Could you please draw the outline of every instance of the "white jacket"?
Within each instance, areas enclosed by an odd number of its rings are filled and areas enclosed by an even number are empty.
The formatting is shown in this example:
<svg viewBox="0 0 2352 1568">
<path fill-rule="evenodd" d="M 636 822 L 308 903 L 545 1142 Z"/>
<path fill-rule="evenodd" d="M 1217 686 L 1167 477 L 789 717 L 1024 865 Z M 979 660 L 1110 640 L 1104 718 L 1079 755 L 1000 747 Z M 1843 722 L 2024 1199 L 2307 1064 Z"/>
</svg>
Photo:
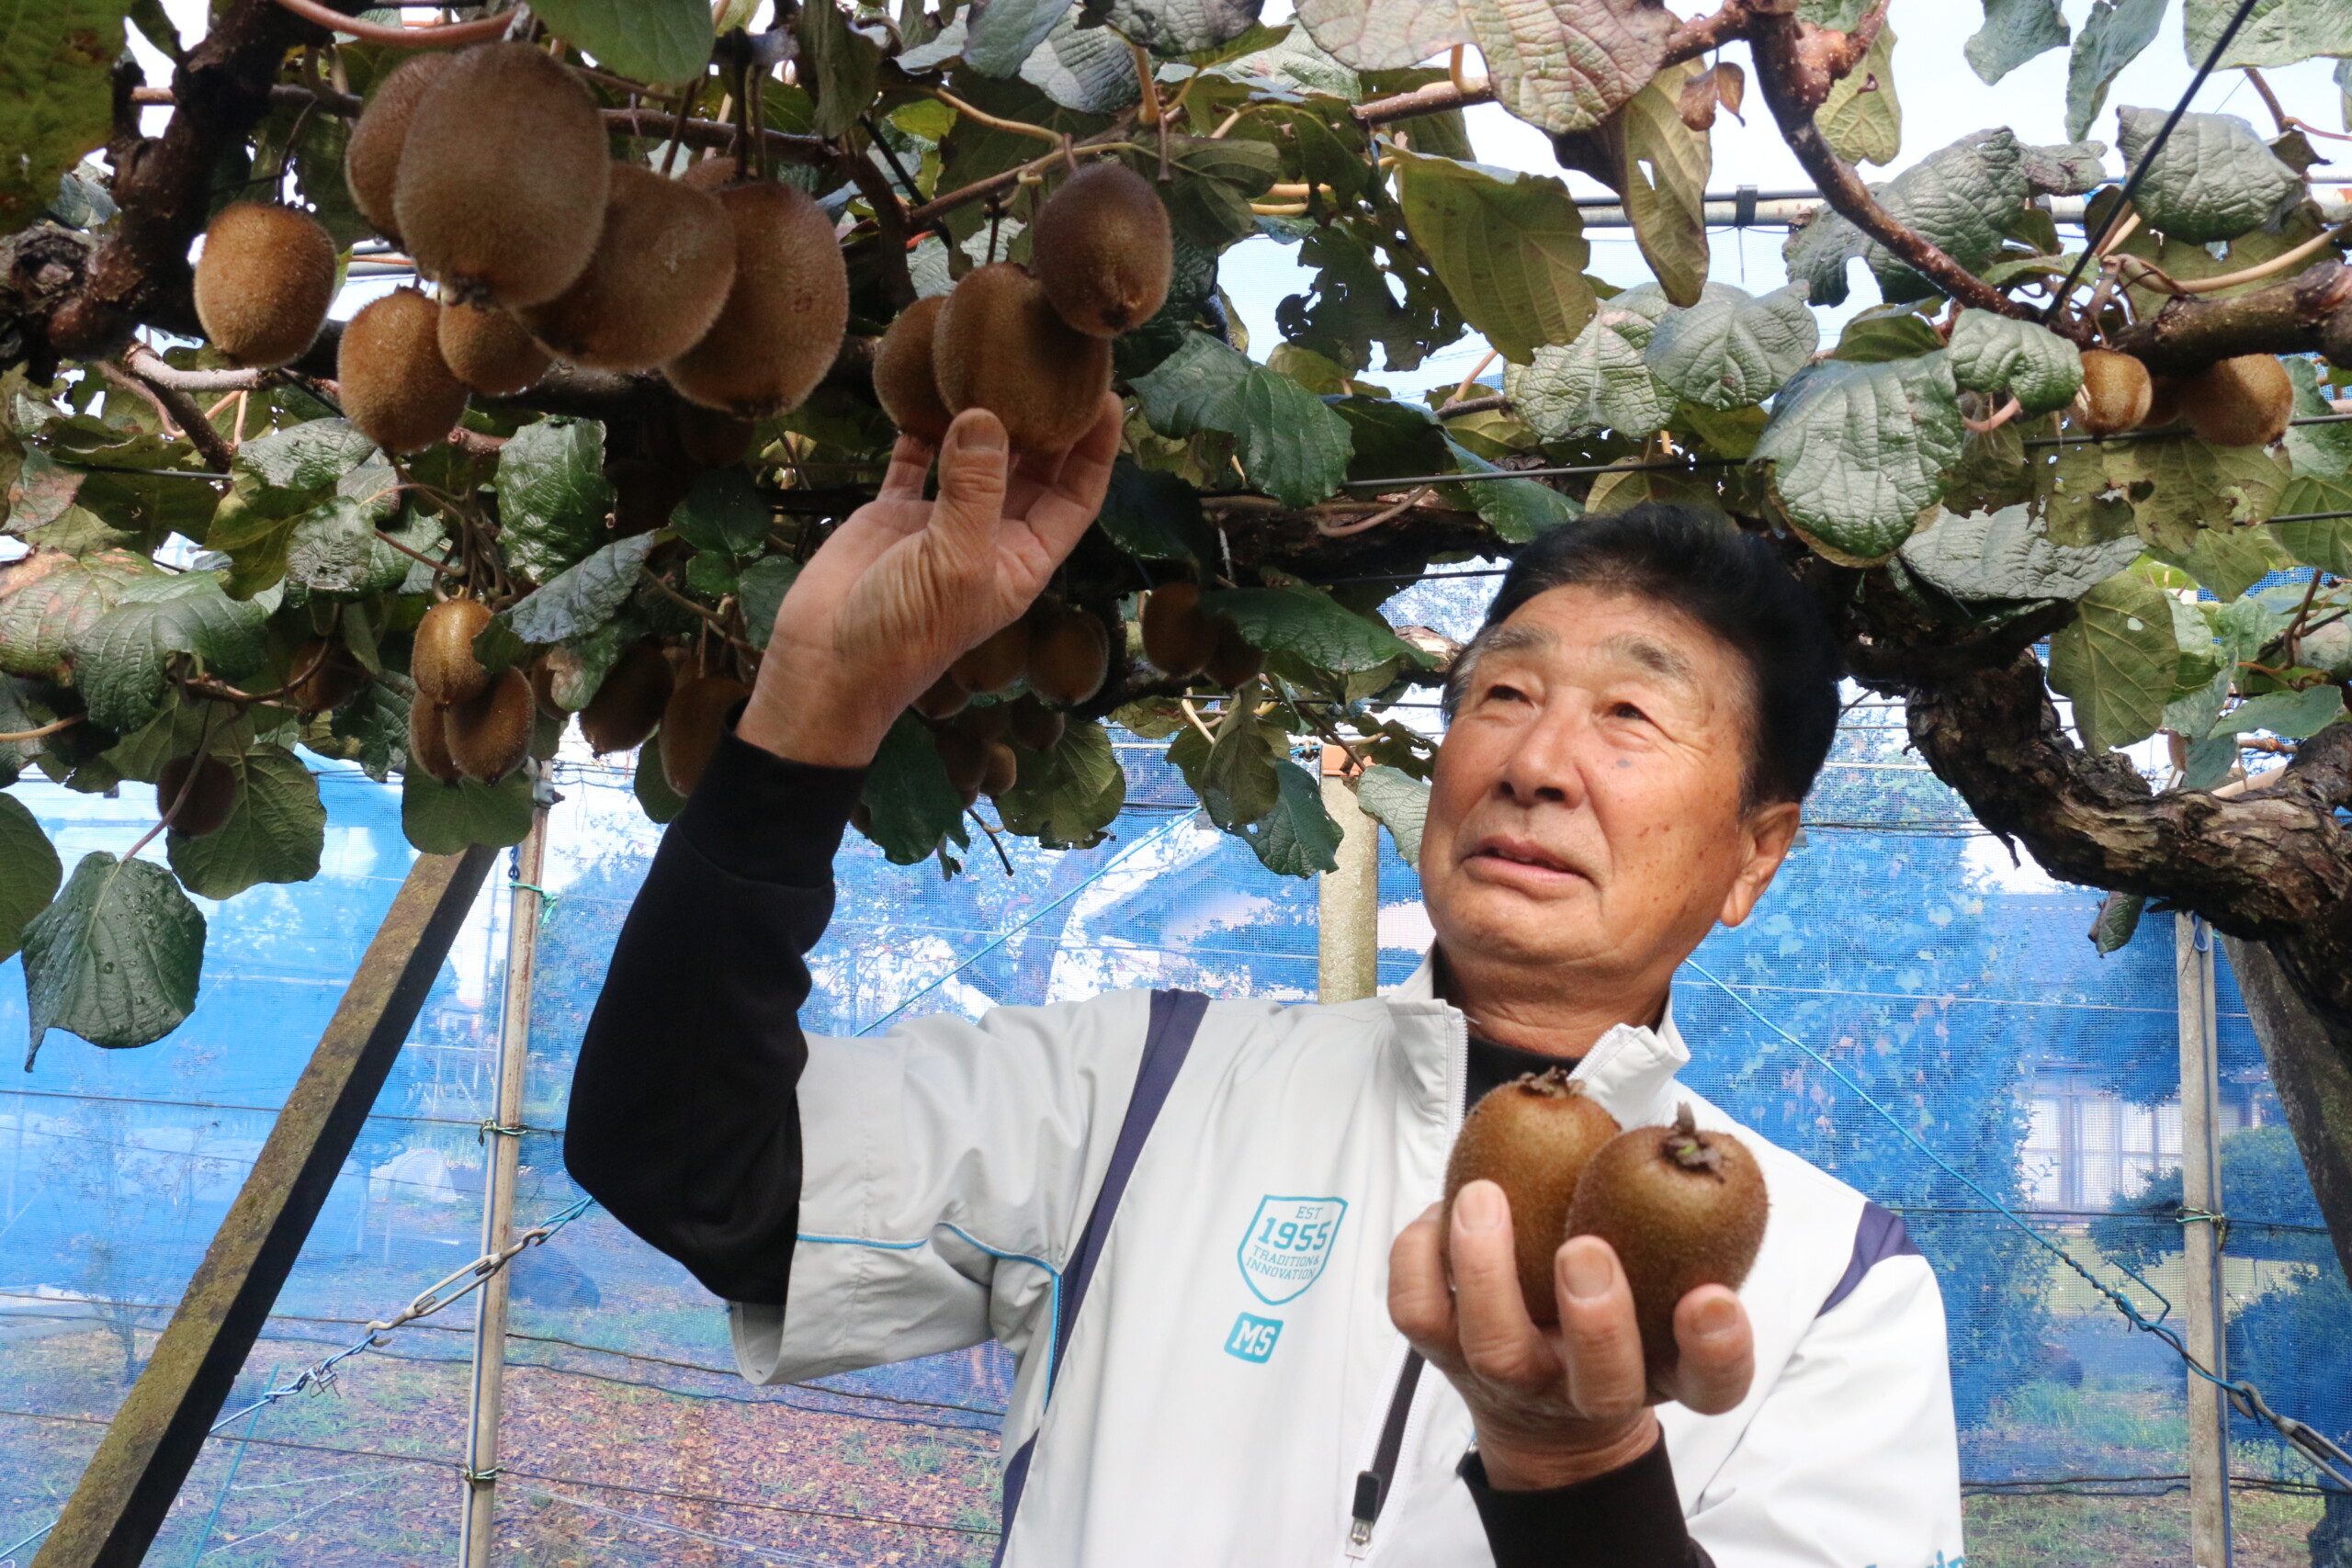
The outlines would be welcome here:
<svg viewBox="0 0 2352 1568">
<path fill-rule="evenodd" d="M 1437 1198 L 1464 1100 L 1467 1034 L 1464 1015 L 1433 996 L 1428 964 L 1391 997 L 1327 1008 L 1239 999 L 1211 1002 L 1131 1172 L 1058 1366 L 1052 1347 L 1074 1257 L 1129 1106 L 1153 1007 L 1149 992 L 913 1021 L 879 1039 L 813 1039 L 798 1100 L 805 1147 L 801 1225 L 785 1310 L 736 1303 L 729 1311 L 741 1371 L 755 1383 L 813 1378 L 1001 1339 L 1019 1360 L 1003 1442 L 1027 1467 L 1002 1561 L 1012 1568 L 1259 1568 L 1492 1565 L 1484 1533 L 1456 1466 L 1474 1439 L 1467 1407 L 1434 1370 L 1419 1378 L 1394 1481 L 1368 1543 L 1351 1540 L 1357 1475 L 1370 1467 L 1407 1349 L 1385 1305 L 1388 1251 L 1396 1234 Z M 1747 1402 L 1723 1416 L 1659 1411 L 1689 1529 L 1721 1568 L 1954 1568 L 1962 1555 L 1957 1454 L 1941 1303 L 1933 1274 L 1890 1214 L 1676 1084 L 1688 1054 L 1669 1016 L 1657 1031 L 1618 1026 L 1576 1072 L 1624 1126 L 1664 1122 L 1687 1100 L 1703 1127 L 1735 1130 L 1758 1156 L 1771 1201 L 1766 1240 L 1741 1295 L 1755 1326 L 1757 1375 Z"/>
</svg>

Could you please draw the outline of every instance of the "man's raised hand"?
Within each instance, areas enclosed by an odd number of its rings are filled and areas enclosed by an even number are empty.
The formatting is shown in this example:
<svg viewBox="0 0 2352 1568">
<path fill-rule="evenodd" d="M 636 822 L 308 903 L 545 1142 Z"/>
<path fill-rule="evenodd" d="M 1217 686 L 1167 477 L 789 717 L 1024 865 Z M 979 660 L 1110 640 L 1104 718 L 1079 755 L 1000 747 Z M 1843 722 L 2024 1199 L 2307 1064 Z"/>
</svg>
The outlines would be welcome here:
<svg viewBox="0 0 2352 1568">
<path fill-rule="evenodd" d="M 738 728 L 742 739 L 793 760 L 834 767 L 869 762 L 897 716 L 960 655 L 1024 613 L 1097 515 L 1118 447 L 1121 414 L 1116 399 L 1106 394 L 1101 414 L 1088 434 L 1064 455 L 1010 461 L 1002 424 L 983 410 L 958 415 L 941 446 L 938 499 L 922 499 L 930 449 L 901 436 L 879 494 L 839 526 L 797 575 L 779 609 L 754 694 Z"/>
</svg>

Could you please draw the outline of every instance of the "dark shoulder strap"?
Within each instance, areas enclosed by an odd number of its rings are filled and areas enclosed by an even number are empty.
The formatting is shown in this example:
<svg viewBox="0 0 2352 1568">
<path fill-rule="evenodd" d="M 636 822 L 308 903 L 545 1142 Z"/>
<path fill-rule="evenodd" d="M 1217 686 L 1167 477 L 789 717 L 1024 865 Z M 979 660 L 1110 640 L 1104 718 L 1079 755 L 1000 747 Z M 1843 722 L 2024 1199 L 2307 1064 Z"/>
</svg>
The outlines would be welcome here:
<svg viewBox="0 0 2352 1568">
<path fill-rule="evenodd" d="M 1210 998 L 1188 991 L 1157 991 L 1152 994 L 1148 1027 L 1134 1089 L 1100 1189 L 1074 1253 L 1062 1276 L 1057 1294 L 1047 1388 L 1047 1399 L 1133 1169 L 1186 1059 Z M 997 1560 L 1001 1562 L 1023 1491 L 1035 1441 L 1034 1434 L 1006 1464 L 1003 1487 L 1003 1535 L 999 1543 Z"/>
</svg>

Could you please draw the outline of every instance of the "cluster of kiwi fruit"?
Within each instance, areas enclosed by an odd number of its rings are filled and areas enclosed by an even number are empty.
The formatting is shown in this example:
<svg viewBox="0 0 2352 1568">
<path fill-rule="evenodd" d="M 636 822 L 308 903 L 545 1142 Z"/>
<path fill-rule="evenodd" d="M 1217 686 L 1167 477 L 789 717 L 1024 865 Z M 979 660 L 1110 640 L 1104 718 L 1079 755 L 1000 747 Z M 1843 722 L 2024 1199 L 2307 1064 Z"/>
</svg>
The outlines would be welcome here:
<svg viewBox="0 0 2352 1568">
<path fill-rule="evenodd" d="M 2094 348 L 2081 354 L 2085 379 L 2071 410 L 2075 423 L 2091 435 L 2102 438 L 2135 429 L 2154 429 L 2185 422 L 2198 437 L 2219 446 L 2268 446 L 2284 437 L 2293 412 L 2294 389 L 2283 363 L 2275 355 L 2257 354 L 2225 358 L 2186 376 L 2157 376 L 2134 355 Z"/>
<path fill-rule="evenodd" d="M 614 660 L 577 716 L 583 738 L 596 755 L 635 750 L 659 732 L 664 780 L 679 796 L 691 795 L 720 742 L 729 711 L 750 695 L 750 688 L 724 668 L 702 662 L 688 652 L 649 638 L 630 645 Z M 561 724 L 574 716 L 559 699 L 558 677 L 562 664 L 575 656 L 560 646 L 533 664 L 526 678 L 538 713 Z"/>
<path fill-rule="evenodd" d="M 1152 664 L 1170 677 L 1187 681 L 1203 676 L 1219 691 L 1233 691 L 1260 673 L 1263 665 L 1263 652 L 1250 643 L 1231 618 L 1204 612 L 1198 584 L 1175 581 L 1155 589 L 1146 597 L 1139 618 L 1144 652 Z"/>
<path fill-rule="evenodd" d="M 934 741 L 953 784 L 968 807 L 983 794 L 994 798 L 1011 787 L 1019 771 L 1015 747 L 1042 754 L 1060 743 L 1067 723 L 1065 711 L 1083 705 L 1099 693 L 1111 674 L 1111 631 L 1100 616 L 1050 597 L 1039 601 L 1025 615 L 968 649 L 912 705 L 916 713 L 933 725 Z"/>
<path fill-rule="evenodd" d="M 409 669 L 416 689 L 410 711 L 408 752 L 412 762 L 447 784 L 466 777 L 486 784 L 503 778 L 522 763 L 529 750 L 536 705 L 530 679 L 513 667 L 492 673 L 477 660 L 472 644 L 492 617 L 489 607 L 473 597 L 456 597 L 433 605 L 416 629 Z"/>
<path fill-rule="evenodd" d="M 1032 264 L 990 263 L 967 273 L 949 294 L 919 300 L 897 317 L 877 348 L 873 373 L 877 401 L 900 431 L 936 447 L 955 415 L 977 406 L 997 414 L 1014 449 L 1046 454 L 1067 450 L 1093 425 L 1111 379 L 1111 340 L 1151 320 L 1165 301 L 1173 269 L 1168 213 L 1149 183 L 1123 164 L 1105 160 L 1077 169 L 1044 204 L 1030 231 Z"/>
<path fill-rule="evenodd" d="M 1673 1313 L 1686 1293 L 1712 1282 L 1736 1290 L 1744 1282 L 1761 1246 L 1770 1208 L 1764 1181 L 1753 1155 L 1736 1135 L 1700 1130 L 1687 1102 L 1671 1125 L 1624 1129 L 1561 1066 L 1505 1082 L 1482 1098 L 1462 1124 L 1449 1160 L 1445 1188 L 1448 1235 L 1453 1202 L 1466 1182 L 1495 1180 L 1509 1200 L 1521 1290 L 1532 1319 L 1544 1326 L 1558 1322 L 1553 1260 L 1560 1246 L 1573 1236 L 1594 1235 L 1611 1244 L 1627 1275 L 1653 1383 L 1676 1361 Z"/>
</svg>

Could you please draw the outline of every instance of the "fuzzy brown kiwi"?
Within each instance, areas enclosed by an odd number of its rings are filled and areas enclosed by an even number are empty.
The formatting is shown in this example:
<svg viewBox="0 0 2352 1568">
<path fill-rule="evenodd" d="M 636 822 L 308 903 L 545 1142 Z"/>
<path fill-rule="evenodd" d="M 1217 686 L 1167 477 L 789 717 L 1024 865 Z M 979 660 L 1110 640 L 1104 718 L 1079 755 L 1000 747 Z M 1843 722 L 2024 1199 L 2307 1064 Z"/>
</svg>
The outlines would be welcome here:
<svg viewBox="0 0 2352 1568">
<path fill-rule="evenodd" d="M 1027 666 L 1032 631 L 1026 620 L 1016 620 L 981 641 L 957 659 L 949 671 L 957 683 L 972 694 L 995 694 L 1009 689 L 1021 679 Z"/>
<path fill-rule="evenodd" d="M 1544 1325 L 1557 1322 L 1554 1258 L 1568 1233 L 1565 1226 L 1578 1180 L 1598 1151 L 1621 1134 L 1619 1123 L 1561 1066 L 1505 1082 L 1485 1095 L 1465 1117 L 1450 1155 L 1445 1181 L 1446 1219 L 1440 1236 L 1450 1235 L 1452 1204 L 1464 1185 L 1479 1179 L 1500 1185 L 1510 1204 L 1521 1293 L 1532 1320 Z"/>
<path fill-rule="evenodd" d="M 1249 642 L 1231 619 L 1220 616 L 1214 619 L 1216 637 L 1216 649 L 1203 670 L 1206 679 L 1220 691 L 1234 691 L 1257 676 L 1263 670 L 1264 652 Z"/>
<path fill-rule="evenodd" d="M 2136 429 L 2156 429 L 2173 424 L 2180 419 L 2181 414 L 2177 393 L 2180 378 L 2151 373 L 2151 403 Z"/>
<path fill-rule="evenodd" d="M 528 679 L 521 671 L 510 668 L 498 672 L 475 697 L 447 706 L 443 716 L 445 739 L 451 760 L 462 774 L 483 784 L 496 783 L 519 766 L 527 753 L 533 730 L 535 702 Z"/>
<path fill-rule="evenodd" d="M 950 671 L 944 671 L 933 683 L 914 700 L 910 705 L 921 716 L 935 721 L 944 721 L 961 712 L 969 702 L 970 694 Z"/>
<path fill-rule="evenodd" d="M 749 456 L 757 432 L 755 423 L 681 400 L 677 408 L 673 430 L 684 457 L 703 468 L 722 468 L 734 466 Z"/>
<path fill-rule="evenodd" d="M 2223 359 L 2178 382 L 2176 393 L 2182 414 L 2197 435 L 2212 445 L 2230 446 L 2270 446 L 2284 437 L 2293 415 L 2294 387 L 2282 362 L 2272 355 L 2256 354 Z"/>
<path fill-rule="evenodd" d="M 541 717 L 559 723 L 568 723 L 572 713 L 561 705 L 556 694 L 556 681 L 562 669 L 555 660 L 556 653 L 566 650 L 556 649 L 534 661 L 526 671 L 531 686 L 537 711 Z"/>
<path fill-rule="evenodd" d="M 402 243 L 396 226 L 395 194 L 400 160 L 416 105 L 426 89 L 456 62 L 455 54 L 421 52 L 403 62 L 377 86 L 347 139 L 345 159 L 345 185 L 363 217 L 377 232 L 396 245 Z"/>
<path fill-rule="evenodd" d="M 1115 337 L 1153 318 L 1165 301 L 1172 273 L 1171 233 L 1167 211 L 1149 182 L 1123 164 L 1102 160 L 1072 174 L 1045 204 L 1032 231 L 1032 254 L 1038 282 L 1059 315 L 1073 330 L 1100 338 Z"/>
<path fill-rule="evenodd" d="M 216 756 L 191 753 L 168 759 L 159 770 L 155 787 L 158 816 L 170 814 L 171 832 L 184 838 L 201 838 L 220 829 L 232 813 L 239 795 L 239 781 L 234 771 Z"/>
<path fill-rule="evenodd" d="M 468 390 L 442 360 L 438 345 L 439 305 L 414 289 L 401 288 L 368 303 L 346 325 L 337 351 L 340 401 L 351 424 L 389 453 L 401 454 L 420 450 L 446 438 L 466 411 Z"/>
<path fill-rule="evenodd" d="M 1019 769 L 1018 756 L 1012 747 L 1001 740 L 992 740 L 986 744 L 986 761 L 980 784 L 981 793 L 994 799 L 1012 788 L 1017 781 Z"/>
<path fill-rule="evenodd" d="M 735 182 L 739 175 L 739 162 L 731 156 L 717 155 L 688 164 L 675 177 L 679 183 L 699 190 L 715 192 Z"/>
<path fill-rule="evenodd" d="M 941 445 L 953 417 L 940 396 L 933 358 L 935 327 L 947 297 L 943 295 L 917 300 L 890 323 L 876 352 L 873 371 L 875 392 L 884 412 L 899 431 L 935 447 Z"/>
<path fill-rule="evenodd" d="M 325 230 L 307 215 L 273 203 L 242 200 L 224 207 L 207 226 L 203 249 L 193 272 L 193 299 L 199 321 L 214 346 L 242 367 L 274 367 L 292 362 L 310 347 L 324 321 L 336 286 L 337 247 Z"/>
<path fill-rule="evenodd" d="M 1011 739 L 1017 746 L 1039 753 L 1050 751 L 1059 743 L 1067 727 L 1067 717 L 1058 710 L 1046 705 L 1034 695 L 1025 695 L 1010 705 L 1008 727 Z"/>
<path fill-rule="evenodd" d="M 552 365 L 552 356 L 511 312 L 462 304 L 443 307 L 438 317 L 436 342 L 444 362 L 454 376 L 474 392 L 488 396 L 513 396 L 535 385 Z"/>
<path fill-rule="evenodd" d="M 750 695 L 750 688 L 729 676 L 705 673 L 679 683 L 664 709 L 661 729 L 661 753 L 665 780 L 679 796 L 690 795 L 719 745 L 729 710 Z"/>
<path fill-rule="evenodd" d="M 368 675 L 339 643 L 320 637 L 305 641 L 297 650 L 289 667 L 288 693 L 298 712 L 310 715 L 333 709 L 346 702 L 368 683 Z"/>
<path fill-rule="evenodd" d="M 941 311 L 933 331 L 933 367 L 942 402 L 954 414 L 974 407 L 987 408 L 1003 423 L 1012 447 L 1041 454 L 1066 450 L 1095 424 L 1110 381 L 1109 341 L 1082 334 L 1063 322 L 1035 279 L 1017 265 L 1001 263 L 977 268 L 959 282 Z"/>
<path fill-rule="evenodd" d="M 408 762 L 445 784 L 455 784 L 461 775 L 450 753 L 445 722 L 445 710 L 420 691 L 411 704 L 408 729 Z"/>
<path fill-rule="evenodd" d="M 1084 702 L 1099 692 L 1108 672 L 1109 645 L 1107 630 L 1098 617 L 1077 609 L 1050 610 L 1033 618 L 1025 674 L 1032 692 L 1045 701 L 1068 709 Z"/>
<path fill-rule="evenodd" d="M 730 186 L 717 195 L 732 225 L 738 263 L 732 286 L 714 323 L 700 341 L 662 367 L 665 378 L 689 400 L 747 419 L 797 407 L 832 365 L 845 334 L 849 300 L 847 273 L 831 220 L 812 198 L 794 186 L 763 183 Z"/>
<path fill-rule="evenodd" d="M 595 754 L 629 750 L 642 744 L 661 722 L 676 685 L 671 667 L 659 644 L 642 641 L 624 652 L 608 671 L 594 696 L 580 715 L 582 731 Z"/>
<path fill-rule="evenodd" d="M 1173 581 L 1155 590 L 1147 597 L 1140 617 L 1144 652 L 1151 663 L 1171 677 L 1186 680 L 1202 672 L 1218 649 L 1217 624 L 1201 612 L 1199 585 L 1187 581 Z"/>
<path fill-rule="evenodd" d="M 987 773 L 989 744 L 949 728 L 933 734 L 934 748 L 945 770 L 947 781 L 968 807 L 978 801 Z"/>
<path fill-rule="evenodd" d="M 490 674 L 474 656 L 473 640 L 492 619 L 492 612 L 481 602 L 469 598 L 455 598 L 435 605 L 426 612 L 415 631 L 409 671 L 419 691 L 432 702 L 445 707 L 479 695 L 490 682 Z"/>
<path fill-rule="evenodd" d="M 2104 437 L 2137 427 L 2147 416 L 2153 398 L 2153 384 L 2145 366 L 2132 355 L 2092 348 L 2081 354 L 2084 379 L 2071 410 L 2075 423 L 2091 435 Z"/>
<path fill-rule="evenodd" d="M 1690 1108 L 1683 1104 L 1672 1127 L 1645 1127 L 1627 1132 L 1591 1156 L 1569 1209 L 1565 1235 L 1596 1235 L 1612 1246 L 1628 1277 L 1652 1380 L 1677 1359 L 1673 1319 L 1676 1306 L 1688 1292 L 1710 1282 L 1736 1290 L 1745 1280 L 1763 1241 L 1770 1208 L 1764 1179 L 1751 1151 L 1733 1134 L 1698 1131 Z"/>
<path fill-rule="evenodd" d="M 1002 739 L 1010 726 L 1012 704 L 995 703 L 985 705 L 966 707 L 951 720 L 954 729 L 978 740 L 988 742 Z"/>
<path fill-rule="evenodd" d="M 736 271 L 735 232 L 718 198 L 635 164 L 615 164 L 599 240 L 585 270 L 556 299 L 515 311 L 537 341 L 573 364 L 620 373 L 649 369 L 683 353 L 702 339 L 726 300 Z"/>
<path fill-rule="evenodd" d="M 398 229 L 424 275 L 441 283 L 459 299 L 515 309 L 547 302 L 571 287 L 586 267 L 597 243 L 612 169 L 602 117 L 585 88 L 547 53 L 527 44 L 498 41 L 467 50 L 427 85 L 416 101 L 401 152 L 393 200 Z"/>
</svg>

